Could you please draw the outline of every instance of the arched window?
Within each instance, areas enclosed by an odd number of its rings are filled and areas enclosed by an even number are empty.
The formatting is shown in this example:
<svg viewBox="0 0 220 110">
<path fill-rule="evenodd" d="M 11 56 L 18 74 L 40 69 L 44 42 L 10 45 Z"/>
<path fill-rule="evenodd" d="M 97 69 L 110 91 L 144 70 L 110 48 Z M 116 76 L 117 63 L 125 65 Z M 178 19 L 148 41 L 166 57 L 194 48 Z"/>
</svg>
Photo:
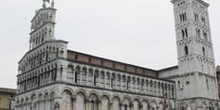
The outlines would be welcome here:
<svg viewBox="0 0 220 110">
<path fill-rule="evenodd" d="M 182 21 L 182 15 L 180 13 L 179 17 L 180 15 L 180 21 Z"/>
<path fill-rule="evenodd" d="M 172 93 L 172 97 L 174 97 L 174 85 L 172 85 L 171 93 L 172 91 L 171 95 Z"/>
<path fill-rule="evenodd" d="M 185 34 L 187 38 L 188 36 L 188 31 L 186 27 L 185 29 Z"/>
<path fill-rule="evenodd" d="M 42 37 L 41 41 L 43 44 L 44 40 L 44 37 Z"/>
<path fill-rule="evenodd" d="M 203 36 L 205 41 L 207 41 L 207 33 L 205 32 L 203 32 Z"/>
<path fill-rule="evenodd" d="M 75 72 L 75 83 L 77 83 L 77 80 L 78 72 Z"/>
<path fill-rule="evenodd" d="M 185 20 L 187 20 L 187 16 L 185 12 L 184 15 Z"/>
<path fill-rule="evenodd" d="M 209 83 L 207 78 L 206 81 L 207 88 L 209 91 Z"/>
<path fill-rule="evenodd" d="M 197 37 L 201 37 L 200 30 L 201 29 L 196 29 L 196 31 Z"/>
<path fill-rule="evenodd" d="M 204 25 L 206 24 L 206 21 L 204 17 L 201 18 L 201 19 Z"/>
<path fill-rule="evenodd" d="M 80 82 L 77 81 L 81 79 L 79 79 L 80 71 L 80 67 L 77 67 L 75 73 L 75 82 L 76 84 Z"/>
<path fill-rule="evenodd" d="M 97 83 L 97 75 L 94 75 L 94 84 L 96 87 Z"/>
<path fill-rule="evenodd" d="M 194 15 L 195 21 L 199 21 L 199 15 L 196 13 L 194 13 Z"/>
<path fill-rule="evenodd" d="M 184 15 L 185 14 L 181 14 L 182 16 L 182 21 L 184 21 L 185 20 Z"/>
<path fill-rule="evenodd" d="M 186 46 L 184 47 L 185 55 L 188 55 L 188 47 Z"/>
<path fill-rule="evenodd" d="M 164 88 L 164 84 L 163 83 L 161 84 L 162 90 L 163 95 L 165 93 Z"/>
<path fill-rule="evenodd" d="M 36 45 L 38 45 L 38 38 L 36 38 Z"/>
<path fill-rule="evenodd" d="M 125 89 L 129 90 L 129 80 L 127 80 L 126 86 L 127 88 Z"/>
<path fill-rule="evenodd" d="M 156 80 L 154 83 L 154 87 L 155 89 L 157 85 L 156 84 Z"/>
<path fill-rule="evenodd" d="M 185 33 L 183 29 L 182 31 L 182 38 L 184 38 L 185 37 Z"/>
<path fill-rule="evenodd" d="M 203 56 L 205 56 L 205 49 L 206 48 L 202 47 Z"/>
<path fill-rule="evenodd" d="M 151 80 L 150 82 L 150 86 L 152 89 L 153 85 L 153 82 Z"/>
<path fill-rule="evenodd" d="M 178 86 L 179 90 L 180 88 L 181 84 L 180 86 L 180 81 L 178 81 Z"/>
<path fill-rule="evenodd" d="M 114 78 L 111 78 L 111 86 L 113 89 L 114 85 Z"/>
</svg>

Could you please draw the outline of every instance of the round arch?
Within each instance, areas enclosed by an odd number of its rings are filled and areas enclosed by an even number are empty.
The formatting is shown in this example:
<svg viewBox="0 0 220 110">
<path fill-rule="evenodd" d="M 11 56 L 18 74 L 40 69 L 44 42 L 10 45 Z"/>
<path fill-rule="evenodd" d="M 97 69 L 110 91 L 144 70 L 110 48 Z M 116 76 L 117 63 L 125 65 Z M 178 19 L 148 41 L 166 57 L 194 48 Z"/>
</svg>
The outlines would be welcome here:
<svg viewBox="0 0 220 110">
<path fill-rule="evenodd" d="M 104 92 L 101 96 L 101 98 L 105 96 L 110 100 L 111 99 L 111 95 L 107 93 Z"/>
<path fill-rule="evenodd" d="M 125 95 L 123 98 L 123 102 L 126 98 L 130 101 L 128 102 L 132 102 L 133 101 L 131 97 L 129 95 Z"/>
<path fill-rule="evenodd" d="M 61 94 L 63 94 L 63 92 L 68 91 L 70 92 L 73 97 L 74 92 L 72 88 L 68 87 L 66 87 L 62 89 Z"/>
<path fill-rule="evenodd" d="M 90 91 L 88 96 L 92 95 L 92 94 L 96 95 L 99 100 L 101 98 L 98 92 L 97 92 L 93 90 L 91 91 Z"/>
<path fill-rule="evenodd" d="M 76 91 L 74 95 L 75 96 L 80 93 L 82 93 L 86 96 L 84 97 L 88 97 L 88 96 L 87 92 L 83 89 L 80 89 Z"/>
<path fill-rule="evenodd" d="M 118 98 L 121 104 L 122 100 L 119 94 L 114 94 L 111 99 L 112 102 L 114 98 Z"/>
</svg>

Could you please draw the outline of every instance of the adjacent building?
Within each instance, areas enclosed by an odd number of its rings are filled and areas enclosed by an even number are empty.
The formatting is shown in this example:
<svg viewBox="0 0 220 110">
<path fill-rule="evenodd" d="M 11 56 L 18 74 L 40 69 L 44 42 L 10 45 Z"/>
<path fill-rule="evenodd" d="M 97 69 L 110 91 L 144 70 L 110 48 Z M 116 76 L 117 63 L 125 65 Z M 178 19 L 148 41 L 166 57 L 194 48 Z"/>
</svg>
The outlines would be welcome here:
<svg viewBox="0 0 220 110">
<path fill-rule="evenodd" d="M 63 40 L 57 40 L 54 36 L 56 11 L 53 0 L 50 7 L 45 5 L 48 0 L 44 0 L 43 7 L 38 10 L 31 21 L 31 29 L 29 43 L 29 50 L 19 62 L 19 70 L 17 86 L 16 106 L 16 110 L 219 110 L 219 102 L 218 89 L 212 43 L 208 12 L 208 6 L 210 5 L 202 0 L 171 0 L 174 7 L 174 12 L 176 31 L 176 39 L 178 58 L 178 65 L 173 67 L 165 68 L 161 70 L 156 70 L 125 63 L 70 50 L 67 47 L 68 42 Z"/>
<path fill-rule="evenodd" d="M 15 101 L 16 89 L 2 88 L 0 88 L 0 110 L 14 110 L 15 105 Z"/>
</svg>

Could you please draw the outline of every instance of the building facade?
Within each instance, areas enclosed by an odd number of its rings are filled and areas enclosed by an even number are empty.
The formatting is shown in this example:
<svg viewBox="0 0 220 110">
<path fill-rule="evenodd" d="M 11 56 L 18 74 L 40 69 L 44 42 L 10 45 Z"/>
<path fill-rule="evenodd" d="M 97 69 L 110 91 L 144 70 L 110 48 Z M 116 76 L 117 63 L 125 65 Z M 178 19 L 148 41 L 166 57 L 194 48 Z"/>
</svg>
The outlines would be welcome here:
<svg viewBox="0 0 220 110">
<path fill-rule="evenodd" d="M 43 7 L 37 11 L 31 22 L 31 28 L 29 44 L 29 50 L 19 62 L 19 70 L 17 86 L 16 106 L 16 110 L 175 110 L 219 110 L 219 102 L 215 67 L 211 37 L 208 14 L 208 4 L 201 0 L 172 0 L 174 7 L 174 11 L 178 56 L 178 66 L 167 68 L 160 70 L 155 70 L 98 57 L 91 55 L 82 53 L 67 49 L 68 41 L 58 40 L 54 37 L 56 10 L 54 7 L 54 1 L 51 2 L 51 6 L 46 6 L 47 0 L 44 0 Z"/>
<path fill-rule="evenodd" d="M 15 105 L 15 101 L 16 89 L 2 88 L 0 88 L 0 110 L 14 110 Z"/>
</svg>

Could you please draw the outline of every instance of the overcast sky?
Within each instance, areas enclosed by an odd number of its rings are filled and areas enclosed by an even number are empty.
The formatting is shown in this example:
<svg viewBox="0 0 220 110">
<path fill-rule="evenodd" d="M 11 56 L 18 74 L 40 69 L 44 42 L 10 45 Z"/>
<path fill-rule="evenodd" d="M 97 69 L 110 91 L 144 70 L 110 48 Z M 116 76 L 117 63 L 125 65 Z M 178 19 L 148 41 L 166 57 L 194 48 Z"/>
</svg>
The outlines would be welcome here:
<svg viewBox="0 0 220 110">
<path fill-rule="evenodd" d="M 173 11 L 173 7 L 169 0 L 55 0 L 55 5 L 58 10 L 57 12 L 56 27 L 56 38 L 68 41 L 68 49 L 110 59 L 158 70 L 164 68 L 177 65 L 177 57 Z M 0 49 L 1 53 L 0 62 L 0 87 L 16 88 L 16 79 L 18 62 L 28 50 L 29 45 L 30 21 L 34 15 L 36 10 L 42 7 L 42 0 L 1 0 L 0 7 L 1 7 L 0 14 L 0 34 L 1 38 Z M 220 0 L 205 0 L 210 4 L 209 11 L 212 35 L 216 64 L 216 65 L 220 64 L 220 20 Z"/>
</svg>

